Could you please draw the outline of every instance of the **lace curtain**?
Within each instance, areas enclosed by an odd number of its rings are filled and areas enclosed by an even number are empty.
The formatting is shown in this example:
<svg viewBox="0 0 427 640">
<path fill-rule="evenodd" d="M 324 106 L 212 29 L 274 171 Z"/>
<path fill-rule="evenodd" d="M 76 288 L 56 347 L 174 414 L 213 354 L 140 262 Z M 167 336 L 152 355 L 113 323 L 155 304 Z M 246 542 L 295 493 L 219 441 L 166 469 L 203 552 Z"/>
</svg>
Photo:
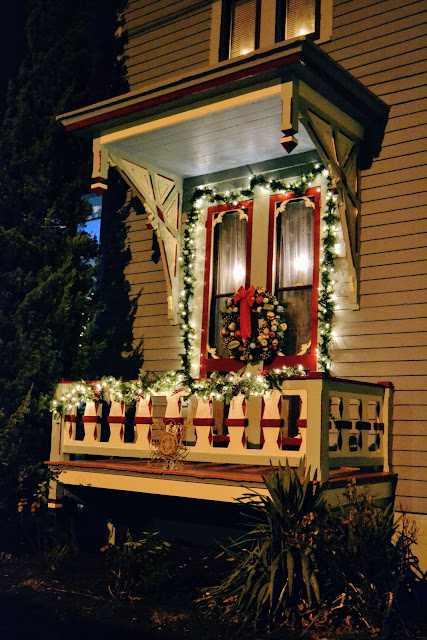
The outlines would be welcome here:
<svg viewBox="0 0 427 640">
<path fill-rule="evenodd" d="M 216 295 L 227 294 L 234 294 L 240 286 L 245 284 L 246 274 L 246 244 L 247 220 L 239 218 L 239 212 L 233 212 L 226 213 L 216 227 L 218 229 L 217 238 L 217 280 Z"/>
<path fill-rule="evenodd" d="M 220 311 L 225 311 L 227 298 L 233 295 L 241 285 L 245 286 L 246 272 L 246 254 L 247 222 L 245 218 L 240 219 L 240 213 L 232 211 L 223 215 L 215 226 L 215 242 L 214 269 L 216 263 L 216 285 L 213 293 L 211 317 L 211 345 L 217 349 L 217 355 L 221 357 L 229 357 L 229 352 L 223 348 L 219 333 L 222 323 Z"/>
<path fill-rule="evenodd" d="M 280 204 L 277 222 L 278 236 L 277 254 L 278 258 L 278 270 L 277 279 L 278 297 L 287 304 L 288 326 L 287 334 L 288 342 L 287 355 L 294 355 L 302 352 L 309 353 L 310 349 L 309 345 L 311 337 L 311 314 L 313 271 L 313 209 L 308 199 L 297 199 Z"/>
</svg>

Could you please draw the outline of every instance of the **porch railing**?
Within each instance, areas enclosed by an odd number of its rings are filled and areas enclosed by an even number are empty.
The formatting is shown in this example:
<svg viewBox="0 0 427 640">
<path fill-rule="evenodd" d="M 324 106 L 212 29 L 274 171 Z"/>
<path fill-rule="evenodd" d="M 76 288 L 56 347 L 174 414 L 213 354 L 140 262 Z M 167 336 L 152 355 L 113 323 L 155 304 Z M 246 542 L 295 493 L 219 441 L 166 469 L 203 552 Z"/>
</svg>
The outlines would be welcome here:
<svg viewBox="0 0 427 640">
<path fill-rule="evenodd" d="M 285 379 L 280 390 L 274 390 L 261 397 L 251 397 L 247 400 L 240 394 L 234 397 L 225 411 L 226 418 L 222 421 L 228 431 L 228 435 L 218 435 L 218 422 L 212 401 L 205 402 L 196 395 L 184 399 L 184 391 L 180 391 L 142 397 L 137 403 L 130 434 L 126 406 L 112 399 L 107 416 L 105 406 L 91 401 L 86 403 L 80 427 L 76 406 L 67 415 L 53 417 L 51 461 L 67 460 L 72 455 L 144 458 L 151 458 L 157 429 L 169 423 L 179 426 L 188 448 L 186 460 L 197 462 L 238 463 L 253 465 L 275 465 L 288 459 L 291 466 L 296 466 L 302 457 L 306 455 L 307 464 L 317 470 L 318 480 L 327 480 L 330 469 L 339 467 L 380 468 L 388 472 L 388 441 L 392 410 L 392 386 L 387 383 L 375 384 L 327 377 L 323 374 L 315 373 L 306 377 Z M 72 383 L 62 382 L 58 385 L 58 396 L 64 394 Z M 293 410 L 284 411 L 284 405 Z"/>
</svg>

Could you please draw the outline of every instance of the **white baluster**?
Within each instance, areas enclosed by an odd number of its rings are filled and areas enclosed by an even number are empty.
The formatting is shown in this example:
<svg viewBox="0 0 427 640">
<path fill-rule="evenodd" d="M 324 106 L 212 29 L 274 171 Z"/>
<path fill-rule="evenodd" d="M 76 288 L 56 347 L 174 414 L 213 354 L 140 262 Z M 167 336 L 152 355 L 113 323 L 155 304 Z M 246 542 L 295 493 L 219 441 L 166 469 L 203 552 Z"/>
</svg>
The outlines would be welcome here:
<svg viewBox="0 0 427 640">
<path fill-rule="evenodd" d="M 136 402 L 136 409 L 134 422 L 135 430 L 135 442 L 139 449 L 146 449 L 150 447 L 151 431 L 151 426 L 153 421 L 152 414 L 152 405 L 150 395 L 139 396 Z"/>
<path fill-rule="evenodd" d="M 228 418 L 224 421 L 228 429 L 230 439 L 227 450 L 229 452 L 241 452 L 244 448 L 245 427 L 247 423 L 245 416 L 243 405 L 244 399 L 244 395 L 240 393 L 233 397 L 230 403 Z"/>
<path fill-rule="evenodd" d="M 124 438 L 124 432 L 126 420 L 126 416 L 125 414 L 126 408 L 124 403 L 115 400 L 111 397 L 111 405 L 108 420 L 110 431 L 109 445 L 119 447 L 123 444 Z"/>
<path fill-rule="evenodd" d="M 93 401 L 87 401 L 84 414 L 82 419 L 84 424 L 84 442 L 87 444 L 92 444 L 95 442 L 100 442 L 101 432 L 102 403 L 97 403 Z"/>
<path fill-rule="evenodd" d="M 263 453 L 270 455 L 276 455 L 281 448 L 281 445 L 279 448 L 279 440 L 281 424 L 282 423 L 279 410 L 279 404 L 281 395 L 280 391 L 275 389 L 264 395 L 264 410 L 261 422 L 264 438 Z"/>
<path fill-rule="evenodd" d="M 204 401 L 202 397 L 195 395 L 192 399 L 192 403 L 196 403 L 196 407 L 195 414 L 192 421 L 196 431 L 197 438 L 193 451 L 207 451 L 212 449 L 213 434 L 212 433 L 212 426 L 214 426 L 213 409 L 212 400 Z"/>
</svg>

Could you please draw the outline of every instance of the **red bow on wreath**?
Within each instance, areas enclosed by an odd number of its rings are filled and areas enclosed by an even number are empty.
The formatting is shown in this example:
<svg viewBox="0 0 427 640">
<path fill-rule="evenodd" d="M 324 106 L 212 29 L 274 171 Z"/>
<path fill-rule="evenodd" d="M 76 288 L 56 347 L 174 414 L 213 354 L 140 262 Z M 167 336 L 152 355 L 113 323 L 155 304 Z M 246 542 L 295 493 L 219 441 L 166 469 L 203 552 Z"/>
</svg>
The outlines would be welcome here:
<svg viewBox="0 0 427 640">
<path fill-rule="evenodd" d="M 242 285 L 233 297 L 235 305 L 240 299 L 240 327 L 243 340 L 247 341 L 251 334 L 251 328 L 250 307 L 252 307 L 255 301 L 254 296 L 255 289 L 252 284 L 246 291 Z"/>
</svg>

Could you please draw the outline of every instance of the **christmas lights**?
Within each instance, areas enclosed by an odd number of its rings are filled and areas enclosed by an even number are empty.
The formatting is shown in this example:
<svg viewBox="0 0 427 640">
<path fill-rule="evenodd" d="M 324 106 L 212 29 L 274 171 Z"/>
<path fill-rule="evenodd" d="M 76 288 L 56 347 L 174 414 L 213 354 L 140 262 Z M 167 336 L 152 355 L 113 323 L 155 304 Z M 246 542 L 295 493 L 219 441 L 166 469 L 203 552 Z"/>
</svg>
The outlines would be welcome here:
<svg viewBox="0 0 427 640">
<path fill-rule="evenodd" d="M 183 350 L 180 355 L 181 367 L 179 371 L 170 371 L 160 376 L 141 370 L 139 380 L 126 382 L 109 376 L 96 383 L 79 382 L 70 386 L 66 394 L 51 402 L 51 411 L 57 414 L 69 413 L 72 409 L 89 401 L 97 402 L 115 400 L 132 405 L 140 396 L 162 394 L 182 388 L 190 395 L 197 394 L 207 402 L 211 396 L 228 403 L 235 394 L 242 393 L 247 397 L 261 395 L 273 389 L 280 389 L 285 377 L 306 375 L 302 366 L 268 370 L 256 376 L 244 368 L 237 373 L 213 373 L 210 378 L 196 380 L 191 377 L 192 355 L 194 351 L 195 325 L 192 319 L 191 302 L 193 298 L 195 282 L 194 265 L 196 260 L 195 239 L 203 202 L 235 204 L 254 197 L 254 188 L 261 187 L 274 193 L 292 193 L 297 197 L 304 195 L 307 189 L 319 174 L 328 176 L 328 171 L 318 162 L 309 172 L 305 173 L 294 183 L 273 179 L 268 181 L 264 176 L 251 176 L 248 188 L 218 193 L 210 187 L 200 187 L 195 190 L 191 199 L 192 203 L 183 237 L 182 254 L 178 259 L 181 265 L 183 282 L 179 303 L 181 317 L 180 334 Z M 334 226 L 338 223 L 336 197 L 330 190 L 327 196 L 326 211 L 322 218 L 324 225 L 321 250 L 319 295 L 318 296 L 319 340 L 317 349 L 318 367 L 321 371 L 327 371 L 331 364 L 329 351 L 333 339 L 331 327 L 335 308 L 333 287 L 334 283 L 333 277 L 336 239 Z"/>
</svg>

